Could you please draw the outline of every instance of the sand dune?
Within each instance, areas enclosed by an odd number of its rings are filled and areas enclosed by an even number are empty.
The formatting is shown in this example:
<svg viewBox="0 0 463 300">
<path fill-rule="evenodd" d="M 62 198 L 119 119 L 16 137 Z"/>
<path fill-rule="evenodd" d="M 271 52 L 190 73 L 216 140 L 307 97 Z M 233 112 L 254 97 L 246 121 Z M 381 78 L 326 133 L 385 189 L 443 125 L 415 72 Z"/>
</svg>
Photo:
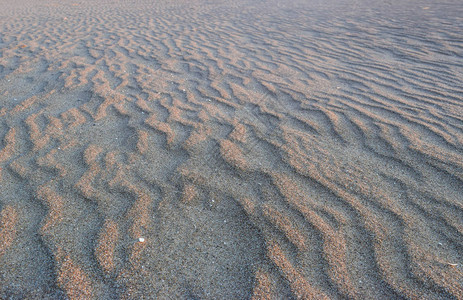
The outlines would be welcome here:
<svg viewBox="0 0 463 300">
<path fill-rule="evenodd" d="M 204 0 L 184 1 L 89 1 L 16 1 L 0 2 L 0 299 L 346 299 L 463 299 L 463 4 L 458 1 L 208 1 Z"/>
</svg>

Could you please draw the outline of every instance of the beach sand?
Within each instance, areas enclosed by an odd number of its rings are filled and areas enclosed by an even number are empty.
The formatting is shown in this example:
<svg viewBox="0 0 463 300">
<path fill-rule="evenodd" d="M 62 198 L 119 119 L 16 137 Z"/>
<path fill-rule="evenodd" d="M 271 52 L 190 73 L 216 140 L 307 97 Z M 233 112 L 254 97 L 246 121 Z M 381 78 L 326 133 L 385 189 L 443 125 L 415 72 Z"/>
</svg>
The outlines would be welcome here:
<svg viewBox="0 0 463 300">
<path fill-rule="evenodd" d="M 0 299 L 463 299 L 463 3 L 459 1 L 359 1 L 143 0 L 17 0 L 0 2 Z"/>
</svg>

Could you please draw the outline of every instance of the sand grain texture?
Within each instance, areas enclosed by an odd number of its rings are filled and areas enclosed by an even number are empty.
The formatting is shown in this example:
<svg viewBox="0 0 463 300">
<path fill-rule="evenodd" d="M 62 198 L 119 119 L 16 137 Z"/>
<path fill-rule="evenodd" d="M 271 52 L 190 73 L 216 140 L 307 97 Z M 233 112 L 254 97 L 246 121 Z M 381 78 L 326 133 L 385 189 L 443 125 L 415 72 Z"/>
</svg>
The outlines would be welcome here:
<svg viewBox="0 0 463 300">
<path fill-rule="evenodd" d="M 463 4 L 459 1 L 314 1 L 233 1 L 179 0 L 89 1 L 0 1 L 0 299 L 432 299 L 463 299 Z"/>
</svg>

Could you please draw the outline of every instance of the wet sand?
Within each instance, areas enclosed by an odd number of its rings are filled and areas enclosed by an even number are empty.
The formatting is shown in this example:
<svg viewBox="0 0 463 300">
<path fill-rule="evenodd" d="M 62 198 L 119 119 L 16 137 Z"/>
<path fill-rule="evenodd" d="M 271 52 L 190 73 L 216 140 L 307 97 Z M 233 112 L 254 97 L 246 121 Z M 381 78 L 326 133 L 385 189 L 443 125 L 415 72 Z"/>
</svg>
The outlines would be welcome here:
<svg viewBox="0 0 463 300">
<path fill-rule="evenodd" d="M 241 1 L 174 0 L 148 1 L 59 1 L 19 0 L 0 3 L 0 299 L 236 299 L 463 299 L 463 3 L 456 1 Z"/>
</svg>

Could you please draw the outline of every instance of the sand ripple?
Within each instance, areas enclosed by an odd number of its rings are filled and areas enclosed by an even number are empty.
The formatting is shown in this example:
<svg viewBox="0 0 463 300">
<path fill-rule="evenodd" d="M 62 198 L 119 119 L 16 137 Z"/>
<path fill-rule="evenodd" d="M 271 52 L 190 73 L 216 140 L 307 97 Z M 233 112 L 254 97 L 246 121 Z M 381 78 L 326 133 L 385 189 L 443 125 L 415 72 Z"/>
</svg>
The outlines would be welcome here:
<svg viewBox="0 0 463 300">
<path fill-rule="evenodd" d="M 463 299 L 463 5 L 457 1 L 418 2 L 414 1 L 220 1 L 18 1 L 1 4 L 0 26 L 0 298 L 103 299 L 203 298 L 208 299 L 344 299 Z"/>
</svg>

